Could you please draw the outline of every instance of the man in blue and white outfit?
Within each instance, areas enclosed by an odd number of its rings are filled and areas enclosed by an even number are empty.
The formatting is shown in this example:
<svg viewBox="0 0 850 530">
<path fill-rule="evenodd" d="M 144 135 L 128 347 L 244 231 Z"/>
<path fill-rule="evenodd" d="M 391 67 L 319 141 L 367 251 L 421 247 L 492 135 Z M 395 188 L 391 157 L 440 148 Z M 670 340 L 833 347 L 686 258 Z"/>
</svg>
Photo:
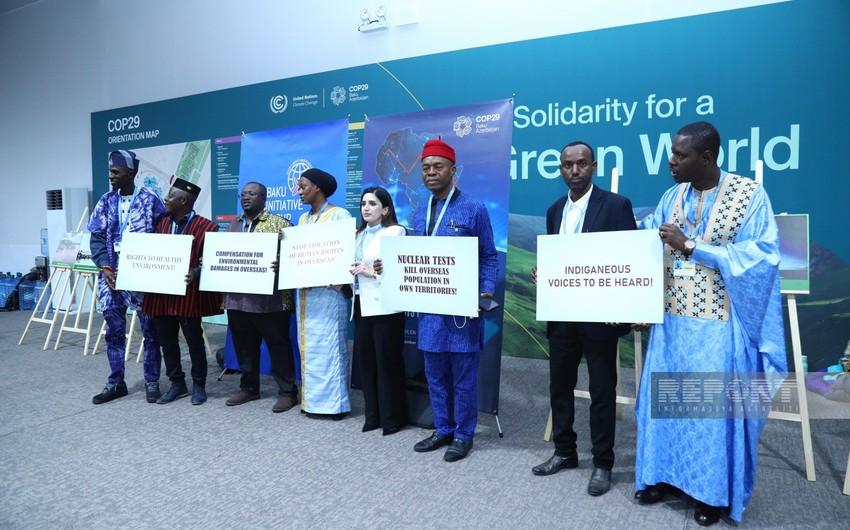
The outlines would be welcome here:
<svg viewBox="0 0 850 530">
<path fill-rule="evenodd" d="M 477 420 L 477 376 L 480 354 L 483 347 L 484 325 L 483 318 L 470 319 L 462 317 L 420 313 L 418 348 L 423 351 L 425 370 L 436 430 L 433 435 L 415 445 L 414 451 L 427 452 L 449 445 L 444 457 L 446 461 L 453 462 L 466 457 L 471 449 Z M 440 140 L 429 140 L 425 145 L 421 156 L 423 183 L 433 196 L 415 210 L 412 223 L 415 236 L 477 237 L 478 243 L 479 265 L 479 289 L 483 297 L 492 298 L 498 270 L 498 261 L 490 219 L 485 206 L 460 191 L 455 185 L 455 153 L 452 147 Z"/>
<path fill-rule="evenodd" d="M 112 190 L 102 196 L 95 207 L 87 227 L 91 234 L 92 261 L 100 268 L 98 295 L 106 326 L 106 336 L 107 350 L 111 371 L 106 385 L 102 392 L 93 397 L 93 404 L 102 404 L 127 395 L 128 391 L 124 378 L 126 312 L 129 306 L 136 310 L 144 338 L 144 350 L 143 365 L 147 401 L 154 404 L 160 396 L 158 381 L 161 367 L 161 353 L 151 318 L 140 311 L 144 294 L 114 289 L 118 272 L 122 237 L 129 232 L 153 233 L 159 219 L 165 215 L 165 208 L 160 198 L 145 188 L 135 186 L 134 181 L 140 162 L 133 151 L 120 150 L 109 153 L 109 179 Z"/>
<path fill-rule="evenodd" d="M 653 375 L 667 378 L 677 374 L 696 379 L 699 373 L 709 373 L 719 378 L 742 378 L 752 374 L 764 377 L 774 391 L 787 372 L 778 266 L 780 259 L 778 232 L 770 201 L 763 187 L 752 180 L 722 171 L 717 164 L 721 138 L 713 125 L 698 121 L 679 130 L 672 144 L 669 166 L 676 185 L 665 192 L 654 214 L 643 220 L 641 228 L 658 230 L 665 247 L 665 304 L 663 324 L 652 325 L 637 403 L 636 498 L 641 504 L 656 504 L 672 486 L 697 500 L 693 516 L 700 526 L 715 524 L 725 510 L 733 521 L 740 521 L 754 487 L 759 438 L 767 416 L 705 416 L 677 406 L 675 415 L 657 417 L 653 401 Z"/>
</svg>

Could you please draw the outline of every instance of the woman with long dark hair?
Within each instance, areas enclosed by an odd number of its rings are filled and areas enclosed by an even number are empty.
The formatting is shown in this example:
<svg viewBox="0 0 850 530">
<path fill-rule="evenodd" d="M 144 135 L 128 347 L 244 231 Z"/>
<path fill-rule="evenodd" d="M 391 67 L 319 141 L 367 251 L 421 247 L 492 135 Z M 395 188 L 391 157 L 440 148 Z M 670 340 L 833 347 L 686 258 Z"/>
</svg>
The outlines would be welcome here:
<svg viewBox="0 0 850 530">
<path fill-rule="evenodd" d="M 398 224 L 392 200 L 387 190 L 381 187 L 368 187 L 361 195 L 361 221 L 357 231 L 355 259 L 351 272 L 355 277 L 355 302 L 354 307 L 355 339 L 365 403 L 365 421 L 362 431 L 366 432 L 382 427 L 384 436 L 399 432 L 407 422 L 407 412 L 405 386 L 405 370 L 403 356 L 405 317 L 404 313 L 384 309 L 381 304 L 380 277 L 374 271 L 372 264 L 380 255 L 381 238 L 392 236 L 403 236 L 406 230 Z"/>
</svg>

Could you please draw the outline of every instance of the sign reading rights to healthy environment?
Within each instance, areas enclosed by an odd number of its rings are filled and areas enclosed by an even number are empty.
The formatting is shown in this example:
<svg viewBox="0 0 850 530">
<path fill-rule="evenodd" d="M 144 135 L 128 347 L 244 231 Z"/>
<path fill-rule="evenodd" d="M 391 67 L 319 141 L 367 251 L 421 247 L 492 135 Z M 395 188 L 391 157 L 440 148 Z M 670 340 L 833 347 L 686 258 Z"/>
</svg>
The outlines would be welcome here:
<svg viewBox="0 0 850 530">
<path fill-rule="evenodd" d="M 662 244 L 656 230 L 638 230 L 537 236 L 537 320 L 548 321 L 662 323 L 664 289 Z"/>
<path fill-rule="evenodd" d="M 204 242 L 203 269 L 200 279 L 200 289 L 204 291 L 261 294 L 269 295 L 274 293 L 274 272 L 270 266 L 277 256 L 278 233 L 261 233 L 211 232 L 206 234 Z"/>
<path fill-rule="evenodd" d="M 128 232 L 124 235 L 121 242 L 121 251 L 116 283 L 116 289 L 123 290 L 178 295 L 185 295 L 186 289 L 185 277 L 188 272 L 193 236 L 177 234 L 157 234 Z"/>
<path fill-rule="evenodd" d="M 355 253 L 355 221 L 353 217 L 334 221 L 284 228 L 284 237 L 281 243 L 279 288 L 283 289 L 350 284 L 354 281 L 350 271 Z"/>
<path fill-rule="evenodd" d="M 381 239 L 381 250 L 383 265 L 381 292 L 384 308 L 390 309 L 469 317 L 478 315 L 478 237 L 392 237 Z"/>
</svg>

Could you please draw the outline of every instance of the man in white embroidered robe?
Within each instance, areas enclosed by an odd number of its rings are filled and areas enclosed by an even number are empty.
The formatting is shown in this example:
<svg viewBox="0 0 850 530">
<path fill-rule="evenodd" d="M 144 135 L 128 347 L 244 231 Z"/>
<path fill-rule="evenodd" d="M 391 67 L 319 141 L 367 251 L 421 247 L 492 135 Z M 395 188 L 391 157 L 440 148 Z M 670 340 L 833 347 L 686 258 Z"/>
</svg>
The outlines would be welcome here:
<svg viewBox="0 0 850 530">
<path fill-rule="evenodd" d="M 754 488 L 758 439 L 766 419 L 766 413 L 752 417 L 699 417 L 699 413 L 658 417 L 658 409 L 653 410 L 653 374 L 713 373 L 728 379 L 730 374 L 764 373 L 772 390 L 786 375 L 787 368 L 778 272 L 779 254 L 778 232 L 771 205 L 764 188 L 750 179 L 727 173 L 716 166 L 721 137 L 710 123 L 700 122 L 682 127 L 673 143 L 669 166 L 676 184 L 664 194 L 655 212 L 643 221 L 640 228 L 657 229 L 665 246 L 665 311 L 663 324 L 652 326 L 637 404 L 636 497 L 643 505 L 659 502 L 670 484 L 697 500 L 694 516 L 698 524 L 705 526 L 715 523 L 726 508 L 731 519 L 739 522 Z"/>
</svg>

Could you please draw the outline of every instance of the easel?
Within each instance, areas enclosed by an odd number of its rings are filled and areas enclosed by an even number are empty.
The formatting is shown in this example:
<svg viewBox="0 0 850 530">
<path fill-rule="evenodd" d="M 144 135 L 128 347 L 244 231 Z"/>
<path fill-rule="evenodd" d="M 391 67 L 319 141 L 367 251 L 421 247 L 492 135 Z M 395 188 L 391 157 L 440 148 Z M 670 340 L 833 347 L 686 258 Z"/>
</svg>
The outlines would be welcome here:
<svg viewBox="0 0 850 530">
<path fill-rule="evenodd" d="M 72 263 L 51 264 L 53 269 L 49 277 L 45 288 L 38 300 L 20 340 L 19 345 L 23 343 L 32 322 L 51 324 L 42 349 L 47 350 L 55 326 L 59 316 L 59 311 L 65 311 L 65 320 L 74 302 L 73 290 L 71 296 L 67 300 L 66 310 L 61 309 L 66 301 L 65 297 L 73 267 Z M 47 317 L 57 291 L 61 293 L 56 309 L 52 318 Z M 86 207 L 74 232 L 79 233 L 90 210 Z M 50 294 L 40 317 L 36 316 L 39 307 L 48 289 Z M 52 286 L 58 285 L 62 281 L 62 286 L 60 290 L 53 289 Z M 63 328 L 65 322 L 63 318 Z M 74 287 L 76 290 L 76 281 Z M 86 343 L 88 345 L 88 336 Z M 58 339 L 56 345 L 58 348 Z"/>
<path fill-rule="evenodd" d="M 80 327 L 81 311 L 78 306 L 73 326 L 66 325 L 70 310 L 66 311 L 54 346 L 54 350 L 58 350 L 62 335 L 64 331 L 86 335 L 83 350 L 83 355 L 86 355 L 90 343 L 92 322 L 97 294 L 97 289 L 96 284 L 98 271 L 84 270 L 74 269 L 77 274 L 74 284 L 71 290 L 70 299 L 74 300 L 79 285 L 81 280 L 83 281 L 83 293 L 81 302 L 85 301 L 86 296 L 90 296 L 89 312 L 86 327 Z"/>
<path fill-rule="evenodd" d="M 635 395 L 637 397 L 640 383 L 640 375 L 642 367 L 642 344 L 641 333 L 638 331 L 634 331 L 635 373 Z M 636 402 L 636 398 L 620 395 L 620 365 L 619 340 L 618 342 L 616 357 L 617 381 L 616 389 L 617 417 L 620 418 L 622 414 L 620 405 L 634 405 Z M 544 441 L 549 442 L 551 438 L 553 423 L 552 411 L 550 407 L 547 423 L 544 432 Z M 617 193 L 619 184 L 619 170 L 616 166 L 612 171 L 612 176 L 611 193 Z M 583 390 L 574 390 L 574 396 L 586 399 L 590 399 L 590 392 Z"/>
<path fill-rule="evenodd" d="M 52 318 L 48 316 L 53 301 L 58 291 L 62 293 L 58 305 L 62 303 L 67 284 L 70 277 L 71 265 L 60 264 L 62 265 L 51 265 L 52 270 L 47 282 L 45 289 L 43 290 L 19 341 L 19 345 L 22 344 L 33 322 L 40 323 L 51 324 L 42 350 L 47 350 L 58 315 L 58 311 L 54 311 Z M 50 294 L 45 304 L 40 316 L 36 316 L 43 300 L 49 290 Z M 53 289 L 63 281 L 61 290 Z"/>
<path fill-rule="evenodd" d="M 793 359 L 795 367 L 794 375 L 799 403 L 800 413 L 795 413 L 776 411 L 771 411 L 768 418 L 799 422 L 801 425 L 807 481 L 816 481 L 814 466 L 809 413 L 802 361 L 802 353 L 796 302 L 796 294 L 808 294 L 808 292 L 783 292 L 788 302 L 789 323 L 792 342 Z M 847 479 L 844 486 L 847 491 Z M 850 470 L 850 462 L 848 462 L 848 470 Z"/>
</svg>

